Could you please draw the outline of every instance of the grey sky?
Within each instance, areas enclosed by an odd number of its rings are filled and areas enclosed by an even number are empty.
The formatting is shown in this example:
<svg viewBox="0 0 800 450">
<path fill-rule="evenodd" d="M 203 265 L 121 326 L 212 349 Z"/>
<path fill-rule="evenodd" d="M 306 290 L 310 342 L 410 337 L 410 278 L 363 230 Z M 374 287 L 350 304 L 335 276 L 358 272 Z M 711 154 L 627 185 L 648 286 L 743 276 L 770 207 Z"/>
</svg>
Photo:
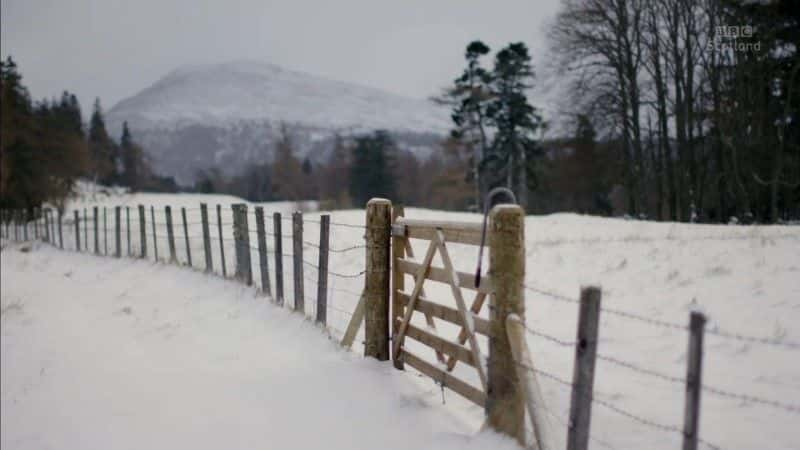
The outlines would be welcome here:
<svg viewBox="0 0 800 450">
<path fill-rule="evenodd" d="M 247 0 L 210 1 L 198 0 L 1 0 L 2 16 L 0 48 L 3 58 L 11 54 L 21 67 L 24 79 L 34 98 L 56 95 L 64 89 L 77 93 L 86 114 L 94 97 L 99 96 L 107 109 L 123 98 L 133 95 L 176 67 L 186 64 L 246 59 L 260 60 L 327 77 L 371 86 L 423 99 L 450 82 L 463 66 L 463 50 L 467 42 L 479 37 L 495 49 L 510 41 L 524 41 L 532 48 L 535 66 L 542 64 L 544 25 L 554 16 L 560 0 L 495 1 L 479 0 L 339 0 L 335 1 Z"/>
</svg>

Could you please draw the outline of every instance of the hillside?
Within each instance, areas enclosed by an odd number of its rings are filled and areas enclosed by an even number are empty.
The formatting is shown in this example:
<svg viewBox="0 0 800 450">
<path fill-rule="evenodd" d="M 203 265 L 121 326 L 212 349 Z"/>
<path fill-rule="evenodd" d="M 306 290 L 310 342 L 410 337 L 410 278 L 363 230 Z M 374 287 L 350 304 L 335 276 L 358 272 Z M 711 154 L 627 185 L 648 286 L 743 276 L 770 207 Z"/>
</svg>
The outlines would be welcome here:
<svg viewBox="0 0 800 450">
<path fill-rule="evenodd" d="M 177 69 L 135 95 L 121 101 L 108 111 L 107 118 L 110 132 L 118 137 L 123 122 L 127 120 L 135 137 L 143 144 L 159 173 L 176 176 L 183 183 L 192 182 L 197 170 L 215 166 L 230 174 L 250 162 L 263 162 L 271 159 L 273 146 L 283 124 L 290 130 L 300 156 L 318 160 L 325 158 L 336 133 L 347 135 L 379 129 L 389 130 L 395 135 L 401 147 L 424 157 L 428 155 L 440 136 L 445 134 L 449 125 L 448 111 L 426 100 L 408 98 L 375 89 L 327 79 L 282 68 L 268 63 L 242 61 L 222 64 L 188 66 Z"/>
</svg>

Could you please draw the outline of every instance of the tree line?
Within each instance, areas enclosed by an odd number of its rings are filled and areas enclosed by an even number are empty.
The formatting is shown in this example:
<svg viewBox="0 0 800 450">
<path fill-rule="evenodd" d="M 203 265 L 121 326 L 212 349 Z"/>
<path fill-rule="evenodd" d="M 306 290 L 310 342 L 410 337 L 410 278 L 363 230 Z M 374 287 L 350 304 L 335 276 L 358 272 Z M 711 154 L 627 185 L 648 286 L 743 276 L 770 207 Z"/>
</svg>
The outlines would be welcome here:
<svg viewBox="0 0 800 450">
<path fill-rule="evenodd" d="M 800 75 L 800 4 L 792 0 L 757 2 L 734 0 L 564 0 L 551 33 L 552 54 L 557 57 L 558 76 L 570 82 L 562 109 L 568 116 L 590 121 L 609 148 L 611 177 L 622 180 L 620 193 L 627 214 L 662 220 L 725 222 L 775 222 L 800 219 Z"/>
<path fill-rule="evenodd" d="M 68 196 L 73 193 L 80 178 L 90 179 L 101 184 L 126 186 L 133 190 L 161 190 L 175 188 L 174 182 L 154 175 L 140 146 L 135 143 L 126 122 L 118 144 L 108 135 L 99 99 L 95 102 L 89 124 L 84 124 L 80 105 L 75 95 L 66 91 L 58 98 L 34 101 L 22 81 L 22 76 L 13 58 L 9 57 L 4 61 L 0 61 L 0 102 L 2 109 L 0 128 L 0 208 L 26 209 L 29 213 L 46 201 L 62 209 Z"/>
</svg>

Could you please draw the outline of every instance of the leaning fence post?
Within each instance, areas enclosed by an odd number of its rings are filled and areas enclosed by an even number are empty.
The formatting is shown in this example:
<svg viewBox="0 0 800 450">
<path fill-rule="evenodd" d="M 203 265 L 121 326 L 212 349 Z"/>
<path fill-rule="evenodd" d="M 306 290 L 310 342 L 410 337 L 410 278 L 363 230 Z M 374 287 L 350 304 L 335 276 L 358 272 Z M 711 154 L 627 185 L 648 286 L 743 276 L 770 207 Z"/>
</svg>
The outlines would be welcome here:
<svg viewBox="0 0 800 450">
<path fill-rule="evenodd" d="M 696 450 L 698 446 L 699 433 L 700 404 L 702 384 L 702 364 L 704 327 L 707 319 L 701 312 L 691 312 L 689 329 L 690 335 L 688 348 L 685 410 L 682 450 Z"/>
<path fill-rule="evenodd" d="M 368 201 L 366 209 L 366 235 L 365 300 L 365 356 L 385 361 L 389 359 L 389 276 L 390 258 L 389 250 L 391 206 L 391 201 L 379 198 L 374 198 Z"/>
<path fill-rule="evenodd" d="M 292 234 L 293 242 L 293 266 L 294 288 L 294 310 L 305 313 L 304 296 L 303 249 L 303 222 L 302 213 L 298 211 L 292 214 L 292 218 L 293 230 Z"/>
<path fill-rule="evenodd" d="M 282 218 L 280 212 L 275 212 L 273 215 L 273 223 L 275 243 L 275 269 L 276 273 L 275 277 L 276 283 L 276 300 L 279 305 L 284 305 L 284 289 L 283 270 L 282 237 Z"/>
<path fill-rule="evenodd" d="M 103 228 L 104 234 L 103 232 L 104 238 L 104 255 L 108 255 L 107 237 L 107 233 L 108 229 L 107 224 L 107 209 L 104 205 L 103 210 Z"/>
<path fill-rule="evenodd" d="M 63 231 L 62 227 L 63 221 L 63 211 L 62 209 L 58 209 L 58 230 L 59 242 L 59 246 L 62 251 L 64 247 L 63 238 Z"/>
<path fill-rule="evenodd" d="M 506 326 L 507 315 L 514 314 L 524 318 L 525 312 L 523 285 L 525 270 L 524 221 L 524 210 L 517 205 L 500 205 L 493 208 L 490 213 L 490 226 L 487 231 L 490 268 L 489 274 L 494 288 L 490 298 L 490 330 L 487 378 L 487 396 L 485 410 L 488 425 L 499 432 L 515 438 L 523 446 L 525 441 L 525 414 L 524 395 L 518 377 Z"/>
<path fill-rule="evenodd" d="M 115 210 L 115 256 L 120 259 L 121 256 L 121 207 L 116 205 Z"/>
<path fill-rule="evenodd" d="M 96 205 L 93 208 L 93 215 L 94 237 L 94 250 L 95 254 L 99 254 L 99 209 Z"/>
<path fill-rule="evenodd" d="M 151 204 L 150 213 L 151 211 L 152 232 L 153 236 L 154 254 L 154 259 L 157 263 L 158 259 L 157 237 L 156 228 L 155 211 L 153 206 Z"/>
<path fill-rule="evenodd" d="M 329 243 L 329 226 L 330 216 L 326 214 L 321 216 L 320 227 L 319 252 L 318 277 L 317 306 L 316 322 L 320 324 L 325 325 L 327 321 L 327 295 L 328 273 Z"/>
<path fill-rule="evenodd" d="M 74 213 L 75 235 L 76 249 L 79 253 L 81 249 L 80 238 L 80 220 L 79 211 L 75 209 Z"/>
<path fill-rule="evenodd" d="M 261 284 L 262 292 L 271 297 L 271 289 L 269 276 L 267 250 L 266 243 L 266 236 L 264 220 L 264 214 L 263 207 L 257 206 L 255 209 L 255 214 L 257 233 L 257 241 L 259 256 L 259 261 L 261 280 Z"/>
<path fill-rule="evenodd" d="M 226 265 L 224 247 L 224 242 L 223 235 L 222 226 L 221 205 L 217 204 L 216 207 L 217 214 L 218 232 L 219 239 L 220 245 L 220 254 L 222 273 L 223 277 L 227 277 L 226 270 Z"/>
<path fill-rule="evenodd" d="M 205 263 L 206 265 L 205 272 L 213 272 L 213 264 L 211 252 L 210 232 L 209 228 L 207 204 L 202 203 L 200 204 L 201 212 L 202 228 L 204 248 Z"/>
<path fill-rule="evenodd" d="M 173 263 L 177 261 L 176 254 L 175 244 L 174 237 L 174 233 L 171 210 L 171 206 L 165 206 L 165 212 L 167 232 L 168 244 L 170 255 L 169 261 Z"/>
<path fill-rule="evenodd" d="M 146 224 L 145 211 L 144 206 L 140 204 L 138 207 L 139 224 L 140 238 L 140 258 L 145 259 L 147 255 L 146 229 Z"/>
<path fill-rule="evenodd" d="M 189 267 L 192 267 L 192 261 L 191 254 L 190 241 L 188 233 L 188 227 L 185 207 L 182 207 L 181 210 L 185 240 L 187 259 L 187 263 Z"/>
<path fill-rule="evenodd" d="M 581 288 L 579 313 L 572 386 L 569 428 L 568 435 L 567 450 L 584 450 L 588 449 L 593 391 L 594 373 L 598 340 L 600 306 L 601 302 L 601 290 L 597 287 L 590 286 Z"/>
</svg>

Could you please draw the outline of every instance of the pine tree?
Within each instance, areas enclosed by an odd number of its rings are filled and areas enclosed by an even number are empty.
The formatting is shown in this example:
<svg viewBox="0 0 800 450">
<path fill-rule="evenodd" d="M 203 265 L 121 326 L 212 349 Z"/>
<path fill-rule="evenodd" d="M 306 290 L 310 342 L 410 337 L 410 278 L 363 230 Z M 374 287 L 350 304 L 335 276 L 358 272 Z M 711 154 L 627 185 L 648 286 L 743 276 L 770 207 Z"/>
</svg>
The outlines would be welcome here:
<svg viewBox="0 0 800 450">
<path fill-rule="evenodd" d="M 143 150 L 134 142 L 128 126 L 128 122 L 123 122 L 123 129 L 120 141 L 120 149 L 123 173 L 120 180 L 133 191 L 139 190 L 142 186 L 147 172 L 147 168 L 145 163 Z"/>
<path fill-rule="evenodd" d="M 119 181 L 117 164 L 118 158 L 118 151 L 116 145 L 107 133 L 101 105 L 98 97 L 95 101 L 92 115 L 90 121 L 88 142 L 92 168 L 91 171 L 94 181 L 99 183 L 110 184 Z"/>
<path fill-rule="evenodd" d="M 510 44 L 497 53 L 491 83 L 493 97 L 487 109 L 487 115 L 496 129 L 490 153 L 484 160 L 484 166 L 490 168 L 496 177 L 492 182 L 493 185 L 504 185 L 515 192 L 520 205 L 527 207 L 527 190 L 535 188 L 537 182 L 536 171 L 536 159 L 542 155 L 536 136 L 542 125 L 542 120 L 536 109 L 529 103 L 524 91 L 530 89 L 534 75 L 528 50 L 524 43 L 519 42 Z M 500 177 L 506 178 L 504 184 Z"/>
<path fill-rule="evenodd" d="M 356 143 L 353 149 L 353 163 L 351 167 L 350 182 L 351 197 L 357 205 L 364 205 L 370 198 L 379 197 L 393 199 L 396 193 L 393 169 L 393 155 L 395 143 L 386 131 L 380 130 L 370 135 L 366 135 L 356 138 Z"/>
</svg>

